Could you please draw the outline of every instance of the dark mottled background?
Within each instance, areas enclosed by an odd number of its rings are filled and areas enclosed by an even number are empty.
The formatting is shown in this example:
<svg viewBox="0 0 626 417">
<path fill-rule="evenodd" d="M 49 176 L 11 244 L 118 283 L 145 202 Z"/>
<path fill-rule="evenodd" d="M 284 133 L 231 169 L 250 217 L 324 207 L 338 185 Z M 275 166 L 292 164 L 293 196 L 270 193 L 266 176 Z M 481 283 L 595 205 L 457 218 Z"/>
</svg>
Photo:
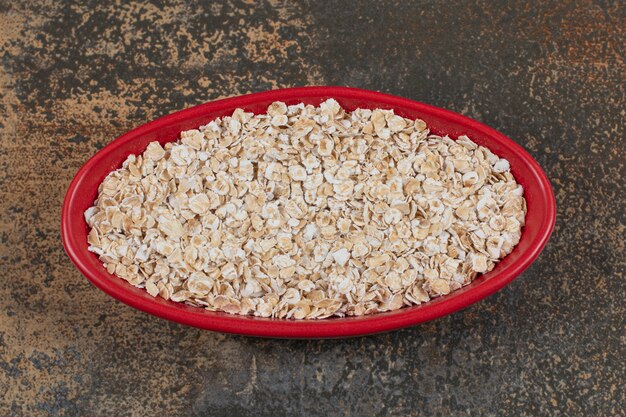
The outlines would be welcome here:
<svg viewBox="0 0 626 417">
<path fill-rule="evenodd" d="M 230 1 L 208 5 L 183 1 L 153 4 L 0 0 L 0 266 L 0 416 L 64 416 L 345 415 L 352 416 L 465 415 L 488 416 L 515 415 L 608 416 L 625 415 L 624 154 L 626 9 L 620 1 L 364 1 Z M 554 185 L 559 217 L 553 237 L 536 263 L 508 288 L 466 310 L 424 325 L 379 336 L 329 341 L 276 341 L 217 334 L 156 319 L 112 300 L 80 275 L 63 251 L 58 231 L 62 197 L 74 173 L 92 154 L 119 135 L 158 116 L 224 96 L 299 85 L 346 85 L 392 93 L 457 111 L 495 127 L 524 146 L 545 169 Z"/>
</svg>

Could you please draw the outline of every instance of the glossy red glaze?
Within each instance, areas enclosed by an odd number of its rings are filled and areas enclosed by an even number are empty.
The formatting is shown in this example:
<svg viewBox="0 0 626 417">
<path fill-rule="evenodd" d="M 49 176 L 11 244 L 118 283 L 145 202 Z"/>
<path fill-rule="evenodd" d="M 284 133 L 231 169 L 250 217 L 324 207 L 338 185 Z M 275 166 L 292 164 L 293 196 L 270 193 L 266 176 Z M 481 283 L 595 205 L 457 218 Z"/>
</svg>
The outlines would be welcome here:
<svg viewBox="0 0 626 417">
<path fill-rule="evenodd" d="M 476 121 L 449 111 L 403 98 L 370 91 L 341 87 L 305 87 L 278 90 L 219 100 L 174 113 L 139 127 L 123 135 L 98 152 L 78 172 L 68 188 L 62 209 L 61 232 L 64 246 L 73 263 L 96 286 L 113 297 L 144 312 L 173 321 L 215 331 L 257 336 L 289 338 L 321 338 L 363 335 L 392 330 L 420 323 L 446 315 L 471 305 L 497 291 L 512 281 L 535 260 L 545 245 L 554 227 L 556 212 L 555 198 L 548 179 L 536 161 L 520 146 L 500 133 Z M 520 243 L 495 269 L 462 289 L 427 303 L 390 312 L 358 317 L 303 321 L 249 317 L 213 312 L 153 297 L 123 280 L 107 273 L 95 254 L 88 251 L 87 237 L 88 229 L 83 214 L 92 204 L 97 195 L 98 186 L 110 171 L 119 168 L 128 155 L 141 153 L 151 141 L 168 142 L 176 140 L 181 131 L 198 127 L 217 117 L 230 115 L 236 107 L 257 113 L 265 112 L 268 105 L 275 101 L 283 101 L 289 104 L 303 103 L 316 105 L 329 98 L 334 98 L 348 111 L 359 107 L 392 109 L 403 117 L 424 119 L 433 133 L 455 137 L 464 134 L 510 162 L 512 173 L 525 190 L 528 212 Z"/>
</svg>

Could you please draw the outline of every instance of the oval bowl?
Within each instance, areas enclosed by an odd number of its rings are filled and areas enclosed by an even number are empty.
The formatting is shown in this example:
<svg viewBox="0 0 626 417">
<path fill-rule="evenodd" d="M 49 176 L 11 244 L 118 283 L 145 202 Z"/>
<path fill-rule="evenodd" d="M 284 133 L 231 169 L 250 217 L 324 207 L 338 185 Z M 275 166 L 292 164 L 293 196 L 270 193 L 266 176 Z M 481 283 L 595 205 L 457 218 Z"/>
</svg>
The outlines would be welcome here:
<svg viewBox="0 0 626 417">
<path fill-rule="evenodd" d="M 520 146 L 502 134 L 474 120 L 449 111 L 400 97 L 364 90 L 342 87 L 302 87 L 277 90 L 240 96 L 214 101 L 168 115 L 141 126 L 121 136 L 98 152 L 80 168 L 67 190 L 62 209 L 61 231 L 64 247 L 73 263 L 93 284 L 111 296 L 133 307 L 158 317 L 209 330 L 255 336 L 289 338 L 316 338 L 343 337 L 370 334 L 397 329 L 431 320 L 454 312 L 477 302 L 507 285 L 535 260 L 545 245 L 554 227 L 556 214 L 555 198 L 548 179 L 536 161 Z M 448 135 L 454 139 L 465 133 L 474 141 L 509 161 L 513 175 L 524 188 L 528 211 L 520 242 L 492 271 L 479 277 L 463 288 L 424 304 L 366 316 L 303 321 L 242 316 L 210 311 L 152 297 L 145 290 L 136 288 L 124 280 L 109 274 L 95 255 L 88 251 L 87 236 L 89 230 L 82 213 L 94 203 L 99 185 L 110 171 L 119 168 L 128 155 L 141 153 L 151 141 L 168 142 L 177 140 L 181 131 L 198 127 L 217 117 L 229 115 L 237 108 L 262 114 L 270 103 L 280 100 L 289 104 L 303 103 L 317 105 L 329 98 L 334 98 L 348 111 L 359 107 L 391 109 L 403 117 L 424 119 L 434 134 Z"/>
</svg>

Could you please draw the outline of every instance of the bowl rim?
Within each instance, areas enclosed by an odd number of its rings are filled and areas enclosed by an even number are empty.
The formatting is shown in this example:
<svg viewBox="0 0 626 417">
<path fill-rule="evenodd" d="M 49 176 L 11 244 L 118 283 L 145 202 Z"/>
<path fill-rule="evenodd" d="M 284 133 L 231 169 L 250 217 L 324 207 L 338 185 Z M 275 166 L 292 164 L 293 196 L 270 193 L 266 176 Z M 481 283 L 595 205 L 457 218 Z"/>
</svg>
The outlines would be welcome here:
<svg viewBox="0 0 626 417">
<path fill-rule="evenodd" d="M 63 245 L 70 259 L 85 277 L 97 287 L 114 298 L 134 308 L 171 321 L 209 330 L 253 336 L 281 338 L 329 338 L 355 336 L 378 333 L 418 324 L 458 311 L 485 298 L 507 285 L 529 266 L 537 257 L 546 244 L 554 228 L 556 217 L 556 202 L 550 182 L 538 163 L 519 145 L 501 133 L 477 121 L 451 111 L 412 100 L 374 91 L 337 86 L 287 88 L 249 94 L 216 100 L 172 113 L 137 127 L 117 138 L 96 153 L 77 171 L 68 188 L 63 202 L 61 218 L 61 234 Z M 134 139 L 181 121 L 198 117 L 204 114 L 244 107 L 260 102 L 297 99 L 301 97 L 329 98 L 333 97 L 366 101 L 384 102 L 390 107 L 410 107 L 419 112 L 444 119 L 454 125 L 470 128 L 500 142 L 525 163 L 525 174 L 532 174 L 540 186 L 538 198 L 542 199 L 545 208 L 540 219 L 539 232 L 524 253 L 503 271 L 456 296 L 454 292 L 426 303 L 389 312 L 356 317 L 336 318 L 320 320 L 302 320 L 261 318 L 210 311 L 178 303 L 139 296 L 126 287 L 132 285 L 96 270 L 86 262 L 86 256 L 97 256 L 85 250 L 87 244 L 74 237 L 74 231 L 86 226 L 83 215 L 80 219 L 72 218 L 70 212 L 82 190 L 81 186 L 91 169 L 95 166 L 113 150 L 118 150 Z"/>
</svg>

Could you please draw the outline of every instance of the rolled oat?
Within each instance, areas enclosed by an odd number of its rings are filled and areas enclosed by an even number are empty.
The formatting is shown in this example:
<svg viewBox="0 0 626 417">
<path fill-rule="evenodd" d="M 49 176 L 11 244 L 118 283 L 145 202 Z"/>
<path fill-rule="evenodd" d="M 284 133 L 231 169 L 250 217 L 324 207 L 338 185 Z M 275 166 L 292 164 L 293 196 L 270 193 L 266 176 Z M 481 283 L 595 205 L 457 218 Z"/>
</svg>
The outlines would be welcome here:
<svg viewBox="0 0 626 417">
<path fill-rule="evenodd" d="M 182 132 L 180 141 L 165 144 L 151 143 L 142 155 L 130 155 L 121 168 L 109 174 L 100 186 L 95 205 L 84 213 L 89 227 L 89 250 L 97 254 L 108 271 L 155 296 L 227 313 L 297 319 L 318 319 L 335 316 L 372 314 L 424 302 L 468 285 L 480 273 L 488 272 L 519 243 L 526 210 L 522 189 L 510 172 L 509 163 L 462 135 L 457 140 L 430 134 L 424 121 L 402 118 L 390 110 L 359 109 L 348 113 L 332 98 L 318 106 L 272 103 L 265 114 L 257 115 L 238 109 L 229 117 L 219 118 L 195 130 Z"/>
</svg>

